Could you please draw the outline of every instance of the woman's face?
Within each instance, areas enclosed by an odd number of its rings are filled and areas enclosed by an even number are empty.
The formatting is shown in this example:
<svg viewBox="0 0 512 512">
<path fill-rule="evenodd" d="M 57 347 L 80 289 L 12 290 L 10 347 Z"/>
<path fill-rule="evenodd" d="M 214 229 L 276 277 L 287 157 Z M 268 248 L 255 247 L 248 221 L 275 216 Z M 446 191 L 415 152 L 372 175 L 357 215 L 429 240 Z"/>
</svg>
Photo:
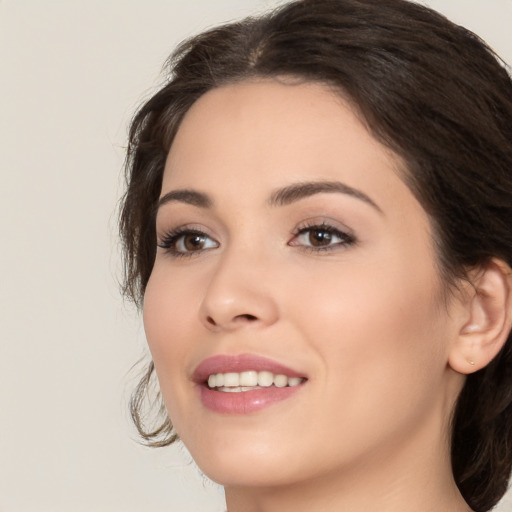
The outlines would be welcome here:
<svg viewBox="0 0 512 512">
<path fill-rule="evenodd" d="M 434 443 L 443 443 L 449 415 L 461 378 L 447 366 L 448 352 L 456 331 L 452 305 L 445 306 L 433 246 L 433 234 L 426 213 L 400 178 L 401 160 L 371 137 L 350 106 L 324 86 L 263 80 L 224 86 L 201 96 L 184 118 L 166 162 L 157 221 L 158 251 L 145 296 L 144 322 L 163 397 L 175 429 L 205 473 L 226 486 L 282 484 L 358 470 L 372 464 L 414 460 Z"/>
</svg>

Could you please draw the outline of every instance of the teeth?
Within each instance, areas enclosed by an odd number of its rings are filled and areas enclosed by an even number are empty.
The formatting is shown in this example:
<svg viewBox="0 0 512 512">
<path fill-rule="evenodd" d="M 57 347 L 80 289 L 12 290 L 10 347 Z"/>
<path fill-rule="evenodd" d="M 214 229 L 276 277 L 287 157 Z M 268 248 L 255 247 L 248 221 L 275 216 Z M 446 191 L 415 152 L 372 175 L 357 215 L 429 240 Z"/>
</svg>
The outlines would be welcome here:
<svg viewBox="0 0 512 512">
<path fill-rule="evenodd" d="M 278 388 L 286 387 L 287 386 L 292 387 L 297 386 L 305 380 L 299 377 L 288 377 L 282 374 L 274 374 L 268 371 L 246 371 L 239 373 L 234 372 L 213 374 L 208 377 L 208 388 L 218 388 L 219 391 L 230 392 L 235 392 L 248 391 L 257 388 L 269 387 L 273 385 Z"/>
<path fill-rule="evenodd" d="M 283 387 L 287 386 L 288 382 L 288 378 L 284 375 L 276 375 L 273 379 L 274 385 L 277 387 Z"/>
<path fill-rule="evenodd" d="M 261 371 L 259 372 L 258 373 L 258 385 L 262 387 L 270 387 L 273 383 L 273 375 L 271 372 L 265 371 Z"/>
<path fill-rule="evenodd" d="M 225 373 L 224 376 L 223 381 L 223 385 L 226 387 L 237 387 L 240 385 L 239 380 L 239 374 L 237 373 Z M 216 379 L 217 380 L 218 376 Z"/>
<path fill-rule="evenodd" d="M 258 372 L 254 371 L 244 371 L 246 372 L 241 372 L 240 375 L 239 382 L 240 386 L 256 386 L 258 383 Z"/>
</svg>

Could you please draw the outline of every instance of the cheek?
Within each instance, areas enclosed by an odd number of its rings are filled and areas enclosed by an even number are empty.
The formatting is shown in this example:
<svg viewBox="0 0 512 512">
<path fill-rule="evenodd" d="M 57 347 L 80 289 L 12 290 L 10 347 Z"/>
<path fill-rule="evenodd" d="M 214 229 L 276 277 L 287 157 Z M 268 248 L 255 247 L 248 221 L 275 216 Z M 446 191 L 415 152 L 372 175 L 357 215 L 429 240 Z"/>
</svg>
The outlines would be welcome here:
<svg viewBox="0 0 512 512">
<path fill-rule="evenodd" d="M 192 328 L 198 317 L 197 310 L 192 305 L 197 302 L 193 282 L 182 287 L 174 275 L 172 279 L 162 266 L 156 264 L 147 286 L 144 298 L 143 319 L 146 337 L 153 360 L 163 396 L 169 408 L 173 400 L 174 391 L 179 391 L 186 379 L 184 362 L 193 344 L 194 338 L 194 332 Z"/>
<path fill-rule="evenodd" d="M 287 302 L 295 307 L 297 319 L 302 318 L 321 336 L 326 335 L 338 338 L 342 345 L 355 339 L 366 348 L 384 349 L 387 344 L 401 344 L 404 336 L 412 341 L 416 335 L 422 335 L 425 329 L 434 329 L 440 318 L 437 278 L 433 267 L 416 272 L 414 266 L 398 265 L 392 266 L 381 263 L 356 265 L 351 263 L 334 266 L 321 272 L 311 272 L 308 281 L 302 280 L 299 286 L 288 286 L 289 292 Z"/>
<path fill-rule="evenodd" d="M 419 270 L 413 266 L 380 264 L 359 266 L 351 265 L 348 271 L 341 270 L 329 276 L 319 276 L 307 284 L 307 293 L 295 293 L 297 321 L 311 344 L 315 346 L 322 361 L 323 373 L 329 381 L 327 388 L 332 391 L 332 399 L 345 399 L 343 415 L 351 408 L 354 414 L 374 416 L 376 410 L 384 409 L 391 415 L 411 411 L 409 406 L 412 401 L 427 408 L 442 388 L 442 377 L 446 367 L 446 330 L 438 303 L 438 288 L 435 269 L 428 267 Z"/>
</svg>

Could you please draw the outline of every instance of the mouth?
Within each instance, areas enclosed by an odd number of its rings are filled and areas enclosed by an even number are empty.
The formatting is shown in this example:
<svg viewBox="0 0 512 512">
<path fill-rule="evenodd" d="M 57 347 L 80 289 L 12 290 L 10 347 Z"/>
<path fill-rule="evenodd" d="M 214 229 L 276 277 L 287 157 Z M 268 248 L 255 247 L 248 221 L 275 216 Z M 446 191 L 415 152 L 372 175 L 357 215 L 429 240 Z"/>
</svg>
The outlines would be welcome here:
<svg viewBox="0 0 512 512">
<path fill-rule="evenodd" d="M 215 412 L 230 414 L 246 414 L 257 411 L 276 403 L 292 397 L 308 380 L 306 376 L 294 370 L 269 359 L 258 356 L 245 354 L 236 356 L 214 356 L 203 361 L 196 369 L 193 375 L 193 379 L 198 386 L 201 400 L 204 406 Z"/>
</svg>

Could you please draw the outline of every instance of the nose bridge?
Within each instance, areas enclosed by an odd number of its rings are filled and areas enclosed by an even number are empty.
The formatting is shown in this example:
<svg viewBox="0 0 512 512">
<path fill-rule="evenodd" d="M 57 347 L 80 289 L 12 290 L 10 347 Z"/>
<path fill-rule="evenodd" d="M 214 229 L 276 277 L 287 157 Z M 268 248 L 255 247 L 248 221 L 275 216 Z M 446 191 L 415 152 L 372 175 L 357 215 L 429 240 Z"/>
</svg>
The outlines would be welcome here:
<svg viewBox="0 0 512 512">
<path fill-rule="evenodd" d="M 268 258 L 263 254 L 255 249 L 251 243 L 240 246 L 233 244 L 221 254 L 205 291 L 200 310 L 200 315 L 203 322 L 208 328 L 233 330 L 248 324 L 259 325 L 269 325 L 277 320 L 278 310 L 268 273 Z"/>
</svg>

